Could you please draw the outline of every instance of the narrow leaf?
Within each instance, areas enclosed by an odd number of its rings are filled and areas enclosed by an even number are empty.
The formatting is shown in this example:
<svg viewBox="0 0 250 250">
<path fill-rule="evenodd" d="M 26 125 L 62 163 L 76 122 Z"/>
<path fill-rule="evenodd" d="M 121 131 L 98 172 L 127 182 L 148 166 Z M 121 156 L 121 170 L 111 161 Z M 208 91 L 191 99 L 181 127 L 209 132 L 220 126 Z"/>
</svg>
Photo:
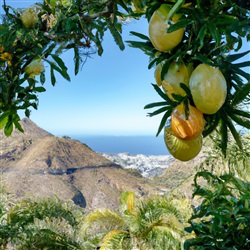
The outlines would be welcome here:
<svg viewBox="0 0 250 250">
<path fill-rule="evenodd" d="M 154 108 L 152 107 L 163 106 L 168 105 L 168 102 L 157 102 L 155 103 L 148 104 L 143 108 L 145 109 Z"/>
<path fill-rule="evenodd" d="M 237 131 L 230 118 L 228 116 L 227 121 L 227 125 L 231 132 L 239 148 L 242 150 L 243 148 L 239 133 Z"/>
<path fill-rule="evenodd" d="M 74 48 L 74 55 L 75 69 L 75 74 L 76 76 L 79 72 L 80 66 L 80 60 L 79 49 L 76 45 Z"/>
<path fill-rule="evenodd" d="M 56 65 L 55 63 L 50 61 L 46 59 L 43 59 L 50 64 L 51 68 L 52 68 L 57 71 L 57 72 L 61 74 L 62 77 L 69 81 L 70 81 L 70 77 L 67 72 L 66 70 L 63 70 Z"/>
<path fill-rule="evenodd" d="M 209 123 L 205 128 L 202 133 L 203 137 L 206 137 L 207 136 L 215 130 L 218 125 L 220 120 L 220 116 L 217 114 L 215 114 L 212 121 L 210 122 Z"/>
<path fill-rule="evenodd" d="M 233 113 L 237 115 L 242 116 L 246 118 L 250 118 L 250 113 L 243 110 L 241 110 L 235 109 L 230 112 Z"/>
<path fill-rule="evenodd" d="M 241 68 L 244 67 L 249 67 L 250 65 L 250 61 L 247 61 L 243 62 L 234 64 L 234 66 Z"/>
<path fill-rule="evenodd" d="M 199 49 L 198 47 L 198 51 L 200 51 L 204 44 L 204 38 L 206 34 L 207 28 L 206 23 L 204 23 L 199 32 L 198 36 L 200 44 Z"/>
<path fill-rule="evenodd" d="M 11 135 L 13 131 L 13 123 L 11 119 L 9 119 L 5 126 L 4 131 L 4 133 L 7 137 Z"/>
<path fill-rule="evenodd" d="M 238 116 L 232 113 L 229 113 L 229 115 L 231 118 L 233 120 L 238 124 L 241 126 L 246 127 L 244 128 L 250 129 L 250 120 L 245 119 Z"/>
<path fill-rule="evenodd" d="M 167 33 L 170 33 L 182 28 L 184 28 L 193 23 L 193 20 L 191 19 L 183 19 L 181 20 L 180 20 L 177 22 L 173 24 L 171 24 L 167 31 Z"/>
<path fill-rule="evenodd" d="M 173 101 L 160 89 L 158 85 L 154 84 L 152 84 L 152 85 L 158 94 L 172 106 L 175 106 L 177 103 Z"/>
<path fill-rule="evenodd" d="M 50 71 L 51 79 L 51 83 L 54 87 L 55 86 L 56 80 L 54 72 L 54 70 L 51 66 Z"/>
<path fill-rule="evenodd" d="M 248 84 L 245 84 L 238 90 L 234 93 L 233 98 L 232 105 L 236 105 L 240 103 L 249 95 L 250 91 L 250 82 L 246 83 Z"/>
<path fill-rule="evenodd" d="M 169 106 L 165 107 L 163 107 L 151 113 L 149 113 L 147 114 L 151 117 L 159 114 L 168 110 L 169 110 Z"/>
<path fill-rule="evenodd" d="M 47 90 L 43 87 L 41 86 L 40 86 L 41 87 L 36 87 L 33 89 L 35 93 L 36 92 L 41 92 L 39 93 L 44 92 Z"/>
<path fill-rule="evenodd" d="M 14 121 L 15 126 L 20 132 L 24 133 L 24 130 L 19 122 L 20 121 Z"/>
<path fill-rule="evenodd" d="M 169 116 L 171 115 L 172 111 L 173 110 L 169 110 L 163 115 L 165 116 L 163 116 L 158 129 L 156 136 L 158 136 L 164 127 Z"/>
<path fill-rule="evenodd" d="M 0 130 L 2 130 L 4 128 L 8 121 L 9 116 L 9 112 L 7 112 L 3 113 L 0 117 Z"/>
<path fill-rule="evenodd" d="M 250 79 L 250 74 L 236 67 L 232 67 L 232 68 L 237 74 L 242 76 L 249 81 Z"/>
<path fill-rule="evenodd" d="M 211 66 L 216 66 L 213 61 L 209 59 L 205 56 L 204 56 L 201 54 L 197 53 L 195 57 L 195 58 L 199 60 L 203 63 L 207 64 Z"/>
<path fill-rule="evenodd" d="M 130 34 L 138 37 L 144 40 L 150 41 L 149 37 L 143 34 L 137 32 L 131 31 Z"/>
<path fill-rule="evenodd" d="M 241 53 L 230 55 L 227 56 L 227 61 L 232 62 L 237 60 L 243 57 L 249 53 L 250 53 L 250 50 L 246 51 Z"/>
<path fill-rule="evenodd" d="M 66 66 L 63 60 L 58 56 L 54 54 L 51 54 L 51 56 L 56 62 L 61 69 L 67 71 L 68 68 Z"/>
<path fill-rule="evenodd" d="M 43 72 L 41 72 L 40 77 L 40 81 L 43 85 L 44 84 L 46 80 L 45 73 Z"/>
<path fill-rule="evenodd" d="M 112 24 L 111 24 L 109 25 L 108 26 L 110 31 L 116 43 L 120 49 L 120 50 L 124 50 L 125 48 L 122 38 L 121 34 L 119 32 L 116 27 Z"/>
<path fill-rule="evenodd" d="M 127 6 L 127 4 L 125 4 L 123 0 L 116 0 L 116 1 L 122 8 L 128 12 L 129 12 L 129 10 Z"/>
<path fill-rule="evenodd" d="M 221 40 L 221 35 L 219 33 L 218 29 L 214 24 L 210 22 L 208 25 L 209 30 L 211 34 L 211 35 L 215 41 L 217 47 L 218 45 L 219 47 Z"/>
<path fill-rule="evenodd" d="M 186 84 L 182 83 L 180 83 L 180 87 L 185 91 L 188 97 L 192 98 L 192 96 L 191 92 L 189 88 Z"/>
<path fill-rule="evenodd" d="M 144 51 L 147 50 L 145 51 L 149 50 L 148 51 L 154 50 L 154 48 L 151 42 L 147 42 L 135 41 L 126 41 L 129 45 L 129 46 L 134 48 L 138 48 Z"/>
</svg>

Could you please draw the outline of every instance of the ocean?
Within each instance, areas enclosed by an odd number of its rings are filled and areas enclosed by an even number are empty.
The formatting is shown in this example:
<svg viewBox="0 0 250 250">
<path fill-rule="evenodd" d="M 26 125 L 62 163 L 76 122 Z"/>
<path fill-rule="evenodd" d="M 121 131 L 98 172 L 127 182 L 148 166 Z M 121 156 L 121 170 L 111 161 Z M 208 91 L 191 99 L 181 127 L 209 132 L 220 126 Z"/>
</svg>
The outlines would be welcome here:
<svg viewBox="0 0 250 250">
<path fill-rule="evenodd" d="M 74 138 L 88 145 L 90 148 L 99 153 L 109 153 L 113 154 L 122 153 L 126 153 L 134 155 L 138 154 L 142 154 L 147 156 L 152 155 L 170 155 L 165 145 L 163 137 L 159 136 L 160 137 L 152 136 L 74 136 Z"/>
</svg>

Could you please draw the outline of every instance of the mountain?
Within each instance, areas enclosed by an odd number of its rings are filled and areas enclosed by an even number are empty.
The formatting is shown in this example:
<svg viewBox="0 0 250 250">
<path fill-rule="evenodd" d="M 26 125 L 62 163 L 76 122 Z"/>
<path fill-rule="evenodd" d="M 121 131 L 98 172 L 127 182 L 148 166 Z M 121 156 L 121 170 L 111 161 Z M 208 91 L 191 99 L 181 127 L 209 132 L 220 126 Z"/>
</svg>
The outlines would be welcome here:
<svg viewBox="0 0 250 250">
<path fill-rule="evenodd" d="M 95 152 L 85 144 L 69 138 L 59 138 L 42 129 L 29 119 L 25 118 L 20 122 L 25 132 L 25 134 L 15 130 L 10 137 L 0 136 L 0 143 L 2 152 L 0 156 L 1 176 L 1 183 L 5 188 L 7 192 L 13 194 L 15 198 L 20 199 L 26 196 L 35 197 L 51 197 L 55 195 L 63 200 L 71 200 L 76 204 L 89 210 L 91 210 L 102 207 L 107 207 L 115 210 L 118 206 L 118 199 L 122 191 L 127 190 L 133 191 L 138 195 L 142 195 L 153 194 L 161 192 L 161 185 L 156 185 L 149 179 L 144 178 L 136 171 L 128 171 L 121 166 L 109 160 L 103 156 Z"/>
</svg>

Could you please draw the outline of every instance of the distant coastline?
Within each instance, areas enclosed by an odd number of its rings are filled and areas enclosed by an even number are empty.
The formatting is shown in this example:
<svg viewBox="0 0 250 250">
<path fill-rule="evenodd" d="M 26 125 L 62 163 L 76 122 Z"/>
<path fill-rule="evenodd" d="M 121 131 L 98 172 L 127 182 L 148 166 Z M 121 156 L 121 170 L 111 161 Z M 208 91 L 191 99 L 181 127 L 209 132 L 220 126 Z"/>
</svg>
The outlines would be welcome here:
<svg viewBox="0 0 250 250">
<path fill-rule="evenodd" d="M 141 154 L 149 156 L 152 155 L 170 155 L 166 148 L 163 138 L 160 135 L 159 137 L 153 136 L 105 136 L 107 135 L 99 136 L 74 135 L 76 136 L 72 136 L 72 139 L 76 139 L 88 145 L 90 148 L 99 153 L 127 153 L 135 155 L 136 154 Z"/>
</svg>

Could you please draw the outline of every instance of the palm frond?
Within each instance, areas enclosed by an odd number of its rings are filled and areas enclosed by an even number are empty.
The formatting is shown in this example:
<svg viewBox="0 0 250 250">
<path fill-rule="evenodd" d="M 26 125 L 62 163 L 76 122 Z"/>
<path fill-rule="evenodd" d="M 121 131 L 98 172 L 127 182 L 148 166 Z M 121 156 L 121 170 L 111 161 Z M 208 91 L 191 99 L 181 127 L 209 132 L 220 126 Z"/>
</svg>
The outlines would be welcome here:
<svg viewBox="0 0 250 250">
<path fill-rule="evenodd" d="M 101 250 L 115 250 L 113 249 L 120 250 L 125 249 L 124 247 L 123 249 L 123 244 L 129 244 L 129 240 L 128 242 L 123 242 L 127 240 L 126 239 L 130 238 L 130 235 L 128 231 L 122 230 L 112 230 L 103 238 L 102 243 L 100 249 Z"/>
</svg>

